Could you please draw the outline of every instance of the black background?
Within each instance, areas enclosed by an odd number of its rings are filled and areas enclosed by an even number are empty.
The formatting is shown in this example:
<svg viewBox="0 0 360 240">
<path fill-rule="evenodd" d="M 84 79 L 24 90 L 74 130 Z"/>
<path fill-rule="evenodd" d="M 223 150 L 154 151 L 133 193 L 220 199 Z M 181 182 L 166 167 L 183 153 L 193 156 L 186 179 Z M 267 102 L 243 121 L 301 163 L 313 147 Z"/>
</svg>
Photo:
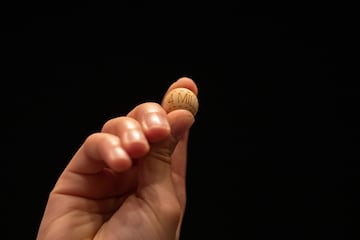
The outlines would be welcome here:
<svg viewBox="0 0 360 240">
<path fill-rule="evenodd" d="M 159 101 L 170 83 L 183 76 L 192 77 L 198 85 L 200 106 L 196 122 L 192 129 L 189 150 L 188 175 L 188 202 L 181 239 L 355 239 L 359 235 L 355 223 L 359 215 L 358 200 L 359 138 L 358 115 L 359 91 L 358 75 L 353 57 L 357 58 L 353 46 L 356 30 L 356 16 L 335 6 L 328 8 L 307 6 L 296 15 L 297 6 L 270 6 L 256 6 L 250 7 L 214 3 L 200 6 L 184 2 L 172 5 L 161 3 L 120 3 L 83 1 L 75 3 L 57 2 L 31 2 L 23 4 L 10 3 L 2 8 L 2 104 L 4 125 L 2 171 L 4 187 L 2 203 L 7 239 L 34 239 L 49 192 L 61 172 L 87 135 L 99 130 L 104 122 L 111 118 L 124 114 L 137 104 L 146 101 Z"/>
</svg>

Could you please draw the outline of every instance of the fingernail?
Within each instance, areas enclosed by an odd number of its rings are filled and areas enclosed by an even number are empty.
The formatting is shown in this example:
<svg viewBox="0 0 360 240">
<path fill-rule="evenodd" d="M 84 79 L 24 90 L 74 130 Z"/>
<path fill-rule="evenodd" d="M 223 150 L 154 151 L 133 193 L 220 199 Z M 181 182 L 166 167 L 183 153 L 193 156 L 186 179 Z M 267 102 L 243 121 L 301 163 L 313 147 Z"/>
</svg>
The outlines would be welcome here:
<svg viewBox="0 0 360 240">
<path fill-rule="evenodd" d="M 161 127 L 164 128 L 168 128 L 170 127 L 168 122 L 165 116 L 160 114 L 156 112 L 150 112 L 146 114 L 145 119 L 145 124 L 148 129 Z"/>
<path fill-rule="evenodd" d="M 128 157 L 128 156 L 126 152 L 121 147 L 117 146 L 112 148 L 110 154 L 110 158 L 113 160 L 122 158 L 123 159 L 129 158 Z"/>
<path fill-rule="evenodd" d="M 125 142 L 141 141 L 145 140 L 145 138 L 139 131 L 134 129 L 135 130 L 130 130 L 126 132 L 125 132 L 123 137 Z"/>
</svg>

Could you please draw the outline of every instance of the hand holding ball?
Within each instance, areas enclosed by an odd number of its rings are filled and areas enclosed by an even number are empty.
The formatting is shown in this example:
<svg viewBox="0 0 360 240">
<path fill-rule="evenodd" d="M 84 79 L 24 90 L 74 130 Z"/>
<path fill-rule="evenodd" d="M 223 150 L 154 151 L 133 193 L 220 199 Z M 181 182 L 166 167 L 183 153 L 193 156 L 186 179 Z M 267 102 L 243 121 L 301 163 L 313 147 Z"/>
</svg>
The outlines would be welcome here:
<svg viewBox="0 0 360 240">
<path fill-rule="evenodd" d="M 163 107 L 168 114 L 170 112 L 177 109 L 184 109 L 189 111 L 195 116 L 198 110 L 198 100 L 196 95 L 190 90 L 186 88 L 176 88 L 167 93 L 167 94 L 164 99 L 163 103 Z"/>
</svg>

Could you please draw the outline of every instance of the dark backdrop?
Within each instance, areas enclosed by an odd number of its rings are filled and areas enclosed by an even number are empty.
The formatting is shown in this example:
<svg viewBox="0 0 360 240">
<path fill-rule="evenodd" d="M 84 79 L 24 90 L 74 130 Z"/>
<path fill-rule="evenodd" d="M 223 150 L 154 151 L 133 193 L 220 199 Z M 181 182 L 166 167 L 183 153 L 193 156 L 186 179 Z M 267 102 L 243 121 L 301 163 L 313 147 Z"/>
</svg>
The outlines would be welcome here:
<svg viewBox="0 0 360 240">
<path fill-rule="evenodd" d="M 355 16 L 334 9 L 328 12 L 321 8 L 304 11 L 298 15 L 265 9 L 229 5 L 195 6 L 190 3 L 168 6 L 161 4 L 88 2 L 70 3 L 29 3 L 23 5 L 9 4 L 2 8 L 2 71 L 2 99 L 5 134 L 3 140 L 2 176 L 4 185 L 3 224 L 8 239 L 34 239 L 46 202 L 48 194 L 59 175 L 87 135 L 99 130 L 106 120 L 125 113 L 137 104 L 146 101 L 159 101 L 170 83 L 182 76 L 192 77 L 198 85 L 200 106 L 196 122 L 192 129 L 189 150 L 188 177 L 188 204 L 184 221 L 182 239 L 355 239 L 358 234 L 353 222 L 358 216 L 358 150 L 359 143 L 358 112 L 359 84 L 353 70 L 354 65 L 348 56 L 355 35 L 351 29 Z"/>
</svg>

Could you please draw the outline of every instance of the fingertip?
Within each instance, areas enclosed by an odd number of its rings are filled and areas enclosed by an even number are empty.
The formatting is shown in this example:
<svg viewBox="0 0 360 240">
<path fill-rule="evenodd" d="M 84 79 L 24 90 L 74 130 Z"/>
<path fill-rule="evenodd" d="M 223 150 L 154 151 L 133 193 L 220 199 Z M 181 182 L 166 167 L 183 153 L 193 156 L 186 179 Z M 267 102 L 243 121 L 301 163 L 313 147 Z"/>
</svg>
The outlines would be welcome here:
<svg viewBox="0 0 360 240">
<path fill-rule="evenodd" d="M 98 149 L 99 155 L 97 158 L 103 159 L 105 163 L 105 165 L 113 170 L 118 172 L 122 172 L 125 171 L 131 167 L 132 163 L 131 159 L 129 155 L 121 145 L 120 140 L 117 136 L 110 134 L 104 133 L 102 134 L 97 134 L 100 136 L 97 140 L 98 144 Z"/>
<path fill-rule="evenodd" d="M 198 95 L 198 88 L 196 83 L 192 78 L 188 77 L 180 77 L 180 78 L 170 85 L 167 91 L 168 92 L 176 88 L 186 88 L 190 90 L 196 95 Z"/>
<path fill-rule="evenodd" d="M 129 169 L 132 165 L 132 161 L 130 157 L 126 152 L 121 146 L 114 146 L 109 149 L 107 154 L 107 158 L 106 162 L 109 167 L 115 171 L 119 172 L 123 172 Z"/>
<path fill-rule="evenodd" d="M 83 144 L 72 159 L 68 166 L 68 170 L 73 171 L 79 173 L 88 174 L 92 174 L 97 173 L 101 171 L 106 167 L 114 170 L 115 171 L 124 171 L 131 167 L 132 161 L 130 157 L 127 153 L 122 147 L 120 143 L 120 139 L 116 136 L 108 133 L 93 133 L 87 137 Z"/>
<path fill-rule="evenodd" d="M 167 115 L 164 111 L 160 111 L 158 112 L 148 112 L 143 115 L 144 122 L 143 125 L 147 138 L 150 142 L 158 142 L 162 140 L 167 137 L 170 133 L 170 125 L 167 119 Z"/>
</svg>

